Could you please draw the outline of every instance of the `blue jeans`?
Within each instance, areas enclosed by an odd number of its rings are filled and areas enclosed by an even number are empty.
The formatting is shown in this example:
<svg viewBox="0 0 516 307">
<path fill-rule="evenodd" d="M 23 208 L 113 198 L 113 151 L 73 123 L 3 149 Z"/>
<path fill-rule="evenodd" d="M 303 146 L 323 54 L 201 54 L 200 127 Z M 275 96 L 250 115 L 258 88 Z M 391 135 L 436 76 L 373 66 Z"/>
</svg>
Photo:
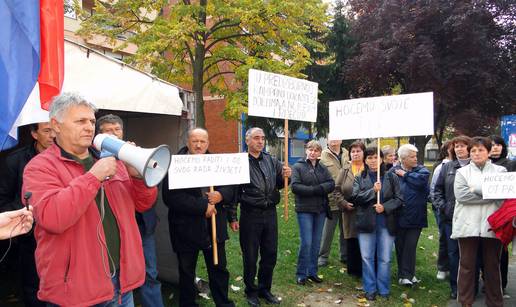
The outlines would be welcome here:
<svg viewBox="0 0 516 307">
<path fill-rule="evenodd" d="M 375 232 L 369 233 L 359 233 L 358 237 L 362 259 L 362 275 L 364 291 L 367 293 L 378 293 L 381 295 L 388 295 L 390 292 L 390 264 L 393 245 L 395 237 L 390 235 L 386 227 L 377 227 Z M 375 260 L 377 260 L 377 271 L 375 271 Z M 376 253 L 377 259 L 374 258 Z"/>
<path fill-rule="evenodd" d="M 92 306 L 93 307 L 134 307 L 134 302 L 133 295 L 132 291 L 121 294 L 120 293 L 119 272 L 117 271 L 116 275 L 112 278 L 112 282 L 114 287 L 114 295 L 112 299 Z M 52 303 L 47 303 L 47 307 L 58 307 L 60 306 Z M 119 299 L 121 303 L 119 305 Z"/>
<path fill-rule="evenodd" d="M 449 278 L 450 286 L 452 292 L 457 292 L 457 282 L 459 262 L 459 250 L 458 241 L 450 238 L 452 231 L 452 224 L 450 223 L 443 222 L 444 235 L 447 241 L 447 247 L 449 263 L 450 274 Z"/>
<path fill-rule="evenodd" d="M 143 307 L 163 307 L 163 304 L 161 292 L 161 283 L 157 280 L 158 270 L 157 272 L 156 246 L 155 241 L 154 234 L 143 234 L 143 232 L 141 236 L 142 240 L 145 262 L 145 266 L 146 274 L 145 282 L 139 289 L 141 297 L 141 302 Z"/>
<path fill-rule="evenodd" d="M 310 213 L 298 212 L 297 217 L 300 230 L 300 244 L 296 275 L 297 278 L 305 278 L 311 276 L 317 276 L 318 262 L 318 258 L 323 228 L 326 216 L 325 212 L 319 213 Z"/>
</svg>

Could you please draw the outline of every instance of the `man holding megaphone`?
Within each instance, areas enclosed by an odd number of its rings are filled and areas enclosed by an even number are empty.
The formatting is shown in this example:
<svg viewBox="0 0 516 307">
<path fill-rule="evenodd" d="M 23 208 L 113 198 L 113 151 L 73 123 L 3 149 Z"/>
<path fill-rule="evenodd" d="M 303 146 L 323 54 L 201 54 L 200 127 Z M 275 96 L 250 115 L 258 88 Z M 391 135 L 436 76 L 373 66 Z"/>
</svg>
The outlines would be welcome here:
<svg viewBox="0 0 516 307">
<path fill-rule="evenodd" d="M 30 161 L 24 172 L 23 193 L 31 191 L 36 225 L 34 232 L 37 242 L 35 258 L 40 280 L 39 299 L 48 302 L 50 306 L 105 306 L 111 303 L 120 306 L 134 306 L 132 290 L 142 285 L 145 279 L 145 266 L 141 240 L 134 214 L 135 210 L 142 212 L 151 208 L 156 199 L 158 189 L 147 187 L 136 169 L 113 157 L 100 158 L 90 148 L 94 136 L 96 107 L 77 94 L 65 93 L 53 98 L 50 110 L 50 123 L 56 134 L 56 143 Z"/>
</svg>

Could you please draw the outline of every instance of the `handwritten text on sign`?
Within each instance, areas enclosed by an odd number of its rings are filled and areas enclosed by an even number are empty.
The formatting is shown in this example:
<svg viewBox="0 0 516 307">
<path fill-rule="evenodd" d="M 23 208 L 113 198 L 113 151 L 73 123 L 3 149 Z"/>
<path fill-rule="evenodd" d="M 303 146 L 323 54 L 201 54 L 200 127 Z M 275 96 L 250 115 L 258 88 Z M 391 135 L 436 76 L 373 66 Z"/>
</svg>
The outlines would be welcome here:
<svg viewBox="0 0 516 307">
<path fill-rule="evenodd" d="M 329 119 L 330 133 L 339 139 L 351 139 L 385 137 L 427 135 L 431 135 L 434 133 L 433 94 L 432 92 L 423 93 L 365 98 L 337 101 L 330 102 L 330 115 Z"/>
<path fill-rule="evenodd" d="M 248 115 L 252 116 L 267 117 L 304 121 L 316 122 L 317 116 L 317 104 L 318 84 L 314 82 L 262 71 L 252 69 L 249 71 L 248 106 Z"/>
<path fill-rule="evenodd" d="M 193 155 L 172 155 L 171 164 L 169 170 L 169 189 L 176 189 L 198 187 L 204 187 L 237 184 L 250 182 L 249 175 L 249 162 L 247 153 L 238 153 L 236 154 L 215 154 Z"/>
<path fill-rule="evenodd" d="M 501 173 L 485 175 L 483 178 L 482 190 L 483 198 L 486 199 L 499 199 L 516 198 L 516 172 L 510 172 L 506 173 Z"/>
</svg>

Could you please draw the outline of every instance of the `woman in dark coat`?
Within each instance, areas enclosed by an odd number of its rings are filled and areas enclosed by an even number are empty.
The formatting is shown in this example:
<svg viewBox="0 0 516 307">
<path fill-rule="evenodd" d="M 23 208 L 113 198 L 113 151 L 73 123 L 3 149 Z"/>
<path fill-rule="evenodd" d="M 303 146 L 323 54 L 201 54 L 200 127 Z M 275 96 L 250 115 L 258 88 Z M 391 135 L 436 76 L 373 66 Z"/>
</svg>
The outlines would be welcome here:
<svg viewBox="0 0 516 307">
<path fill-rule="evenodd" d="M 504 139 L 501 137 L 493 134 L 490 138 L 492 142 L 492 146 L 489 155 L 489 157 L 492 163 L 502 166 L 506 168 L 508 172 L 512 172 L 516 171 L 516 161 L 512 161 L 507 158 L 507 146 Z M 504 296 L 508 281 L 508 250 L 503 247 L 500 262 L 500 267 L 502 287 L 504 294 Z"/>
<path fill-rule="evenodd" d="M 292 168 L 292 182 L 291 180 L 292 191 L 295 195 L 295 208 L 300 230 L 300 245 L 298 257 L 296 276 L 296 283 L 302 285 L 306 283 L 307 279 L 317 283 L 323 282 L 317 275 L 318 265 L 318 256 L 323 228 L 326 216 L 329 211 L 328 204 L 328 194 L 334 190 L 335 184 L 333 179 L 326 167 L 318 162 L 322 151 L 321 145 L 317 141 L 313 140 L 306 144 L 306 159 L 299 160 Z"/>
<path fill-rule="evenodd" d="M 393 173 L 385 171 L 383 161 L 378 170 L 378 156 L 376 147 L 371 147 L 366 149 L 364 154 L 365 168 L 363 172 L 354 179 L 352 199 L 357 207 L 356 225 L 362 260 L 362 274 L 363 286 L 367 300 L 374 300 L 377 294 L 383 297 L 388 297 L 390 293 L 390 286 L 391 282 L 390 267 L 391 255 L 397 227 L 397 212 L 403 203 L 398 177 Z M 377 181 L 377 171 L 380 171 L 380 181 Z M 380 198 L 378 203 L 376 192 L 380 192 Z"/>
</svg>

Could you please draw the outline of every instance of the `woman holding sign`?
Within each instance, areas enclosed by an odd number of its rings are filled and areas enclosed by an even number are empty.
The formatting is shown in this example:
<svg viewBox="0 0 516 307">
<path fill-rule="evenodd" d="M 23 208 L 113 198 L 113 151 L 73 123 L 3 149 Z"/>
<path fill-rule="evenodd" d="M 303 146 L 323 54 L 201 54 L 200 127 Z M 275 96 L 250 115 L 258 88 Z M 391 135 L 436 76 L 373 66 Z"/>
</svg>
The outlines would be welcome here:
<svg viewBox="0 0 516 307">
<path fill-rule="evenodd" d="M 390 267 L 391 255 L 397 227 L 396 213 L 403 204 L 398 177 L 390 172 L 385 172 L 385 167 L 383 161 L 378 169 L 377 147 L 368 147 L 364 153 L 365 169 L 361 174 L 354 179 L 352 199 L 357 207 L 356 225 L 362 260 L 362 274 L 363 286 L 367 300 L 374 300 L 377 294 L 383 297 L 389 297 L 391 284 Z M 380 191 L 380 202 L 377 204 L 377 195 Z M 380 172 L 380 181 L 377 181 L 377 172 Z"/>
<path fill-rule="evenodd" d="M 481 245 L 483 258 L 486 301 L 486 305 L 492 307 L 503 306 L 503 298 L 499 266 L 501 250 L 501 243 L 490 229 L 487 218 L 499 208 L 501 201 L 482 198 L 482 179 L 483 175 L 507 171 L 504 167 L 493 164 L 489 159 L 489 153 L 491 149 L 491 140 L 484 137 L 474 137 L 468 147 L 471 160 L 469 164 L 459 169 L 456 174 L 454 188 L 456 203 L 453 218 L 453 226 L 451 238 L 458 239 L 460 254 L 458 277 L 458 301 L 464 306 L 472 306 L 475 294 L 475 277 L 477 253 Z"/>
<path fill-rule="evenodd" d="M 326 215 L 330 213 L 328 205 L 328 194 L 334 190 L 335 184 L 329 171 L 318 161 L 322 151 L 321 145 L 317 141 L 313 140 L 306 144 L 306 158 L 299 161 L 292 167 L 292 191 L 295 195 L 295 208 L 300 230 L 300 245 L 297 264 L 296 279 L 297 284 L 303 285 L 309 280 L 316 283 L 322 282 L 322 279 L 317 276 L 318 265 L 318 256 L 323 228 Z"/>
</svg>

